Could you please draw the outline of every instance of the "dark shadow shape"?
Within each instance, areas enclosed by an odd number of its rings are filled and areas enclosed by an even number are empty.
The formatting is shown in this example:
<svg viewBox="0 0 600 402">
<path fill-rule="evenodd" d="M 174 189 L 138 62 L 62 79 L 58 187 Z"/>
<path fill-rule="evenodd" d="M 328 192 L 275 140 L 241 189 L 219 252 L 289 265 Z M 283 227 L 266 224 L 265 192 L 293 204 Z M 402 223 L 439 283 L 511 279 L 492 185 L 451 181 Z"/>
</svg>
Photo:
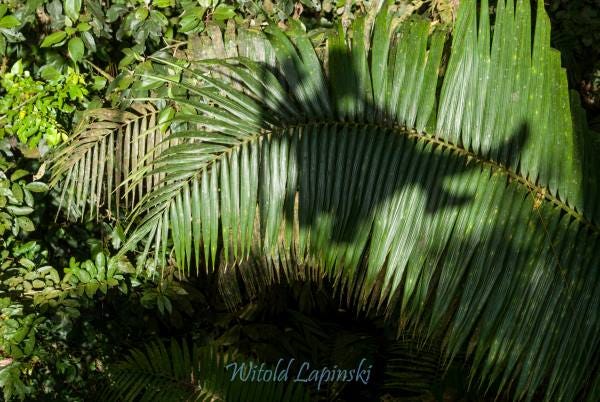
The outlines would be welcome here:
<svg viewBox="0 0 600 402">
<path fill-rule="evenodd" d="M 402 129 L 386 119 L 387 113 L 379 108 L 370 98 L 360 96 L 356 87 L 328 89 L 338 97 L 353 97 L 364 106 L 365 113 L 354 118 L 336 114 L 328 121 L 320 121 L 318 109 L 321 99 L 311 99 L 312 110 L 289 125 L 304 127 L 301 135 L 276 134 L 264 142 L 264 147 L 281 147 L 288 152 L 288 160 L 298 161 L 298 181 L 292 185 L 286 183 L 285 219 L 291 223 L 298 212 L 300 228 L 315 228 L 321 217 L 330 216 L 333 222 L 328 241 L 350 244 L 356 240 L 363 222 L 372 220 L 378 208 L 402 191 L 416 187 L 425 198 L 422 205 L 408 205 L 407 209 L 422 208 L 422 213 L 431 215 L 441 213 L 447 208 L 466 207 L 473 198 L 467 193 L 448 189 L 445 184 L 448 179 L 482 169 L 481 175 L 505 169 L 516 173 L 520 155 L 530 135 L 527 123 L 523 122 L 508 140 L 478 158 L 459 144 L 447 144 L 433 136 Z M 464 295 L 462 284 L 470 281 L 476 284 L 469 291 L 481 299 L 481 303 L 471 305 L 462 313 L 460 344 L 465 345 L 476 327 L 482 327 L 488 342 L 494 337 L 495 324 L 485 325 L 485 315 L 502 314 L 509 306 L 510 299 L 500 306 L 490 303 L 490 295 L 502 291 L 500 286 L 489 287 L 494 283 L 507 284 L 511 279 L 532 280 L 515 267 L 508 274 L 502 263 L 521 254 L 537 254 L 539 250 L 525 248 L 525 243 L 510 239 L 511 226 L 489 227 L 487 240 L 465 237 L 452 247 L 466 252 L 463 270 L 450 279 L 444 277 L 443 262 L 450 250 L 444 249 L 435 267 L 418 274 L 417 282 L 426 274 L 431 284 L 428 295 L 411 294 L 405 306 L 402 301 L 406 277 L 402 279 L 395 294 L 390 295 L 389 314 L 416 313 L 419 324 L 411 323 L 415 329 L 424 329 L 440 319 L 439 332 L 448 330 L 459 312 L 458 307 Z M 374 295 L 384 290 L 377 280 L 366 296 L 360 288 L 366 276 L 362 267 L 353 280 L 345 283 L 348 299 L 366 298 L 368 305 L 375 307 L 383 305 Z M 484 275 L 481 271 L 469 270 L 475 255 L 481 256 L 483 250 L 491 250 L 494 244 L 490 239 L 505 239 L 501 255 L 488 254 L 480 257 L 489 264 L 489 280 L 480 282 L 476 275 Z M 357 78 L 349 52 L 330 55 L 330 59 L 342 60 L 345 76 Z M 446 293 L 445 298 L 455 300 L 451 306 L 435 305 L 439 294 L 438 283 L 443 280 L 453 293 Z M 266 127 L 285 106 L 264 109 L 262 118 Z M 288 92 L 295 93 L 304 80 L 291 59 L 283 68 L 296 70 L 298 86 L 288 85 Z M 534 310 L 536 325 L 541 324 L 544 305 Z M 559 278 L 554 276 L 552 266 L 544 274 L 559 286 Z M 572 287 L 560 292 L 575 297 L 577 291 Z M 518 334 L 508 334 L 508 340 L 512 336 L 519 340 Z M 519 290 L 510 286 L 510 292 L 515 293 Z M 426 308 L 417 304 L 424 299 Z M 540 244 L 546 254 L 547 244 Z M 264 266 L 265 273 L 274 267 Z M 273 70 L 274 74 L 282 77 L 281 72 Z M 362 263 L 368 257 L 360 255 Z M 523 289 L 536 284 L 525 284 Z M 262 181 L 266 172 L 260 172 Z M 238 272 L 231 272 L 236 276 L 241 279 Z M 258 269 L 254 274 L 261 276 Z"/>
<path fill-rule="evenodd" d="M 473 198 L 469 195 L 448 191 L 443 183 L 450 178 L 492 165 L 496 167 L 517 167 L 519 156 L 529 137 L 529 127 L 523 122 L 507 141 L 481 156 L 477 156 L 459 144 L 448 144 L 429 133 L 418 133 L 413 130 L 403 128 L 389 119 L 386 112 L 377 106 L 370 97 L 364 97 L 356 103 L 362 104 L 364 113 L 354 118 L 344 117 L 339 114 L 330 121 L 319 121 L 320 117 L 313 114 L 304 116 L 291 124 L 306 127 L 300 139 L 290 137 L 288 159 L 295 159 L 298 163 L 298 180 L 295 189 L 286 184 L 287 190 L 285 211 L 287 221 L 292 223 L 295 212 L 294 204 L 297 191 L 300 226 L 313 227 L 318 217 L 325 214 L 333 217 L 335 230 L 330 234 L 330 239 L 336 242 L 351 243 L 362 221 L 370 220 L 377 207 L 406 188 L 418 186 L 426 197 L 424 208 L 426 214 L 435 214 L 444 209 L 466 205 Z M 287 84 L 288 93 L 292 94 L 305 83 L 305 78 L 289 59 L 282 68 L 282 71 L 264 66 L 265 71 L 269 71 L 279 77 L 280 81 Z M 349 53 L 330 54 L 330 59 L 346 60 L 344 66 L 346 75 L 358 79 Z M 336 99 L 357 96 L 356 88 L 335 89 L 329 86 L 329 94 L 335 93 Z M 266 126 L 274 120 L 278 110 L 285 110 L 284 105 L 273 108 L 263 108 L 263 121 Z M 296 70 L 296 86 L 282 79 L 284 71 Z M 273 135 L 268 146 L 279 146 L 282 140 Z M 313 99 L 309 101 L 315 111 L 322 99 Z M 500 160 L 490 163 L 491 155 L 497 155 Z M 341 134 L 341 127 L 346 128 L 347 134 Z M 310 131 L 318 125 L 319 131 Z M 325 74 L 325 82 L 331 83 Z M 335 111 L 338 105 L 331 104 Z M 341 183 L 335 178 L 344 178 Z"/>
</svg>

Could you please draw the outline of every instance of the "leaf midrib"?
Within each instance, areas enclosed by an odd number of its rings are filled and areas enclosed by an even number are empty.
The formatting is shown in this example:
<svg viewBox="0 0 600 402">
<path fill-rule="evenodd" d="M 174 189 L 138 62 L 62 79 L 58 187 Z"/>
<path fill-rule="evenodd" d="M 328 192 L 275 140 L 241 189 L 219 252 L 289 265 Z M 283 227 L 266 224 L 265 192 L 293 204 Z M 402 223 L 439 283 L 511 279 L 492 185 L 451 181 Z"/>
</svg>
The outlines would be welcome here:
<svg viewBox="0 0 600 402">
<path fill-rule="evenodd" d="M 414 129 L 410 129 L 404 126 L 392 124 L 387 125 L 367 122 L 355 122 L 351 121 L 345 122 L 344 121 L 315 121 L 304 123 L 280 126 L 275 129 L 265 130 L 264 134 L 272 134 L 276 131 L 287 131 L 294 128 L 304 128 L 308 127 L 332 125 L 351 127 L 368 128 L 370 127 L 377 130 L 386 130 L 401 134 L 411 139 L 428 143 L 450 150 L 459 155 L 467 159 L 467 163 L 475 162 L 494 171 L 504 174 L 512 181 L 516 182 L 529 193 L 533 196 L 534 200 L 539 200 L 553 204 L 570 216 L 595 235 L 600 236 L 600 227 L 574 208 L 570 206 L 555 196 L 551 194 L 548 188 L 537 184 L 533 182 L 526 177 L 500 163 L 491 159 L 487 159 L 465 148 L 451 142 L 442 140 L 436 137 L 426 133 L 421 133 Z M 252 140 L 263 136 L 258 136 L 249 141 L 244 141 L 244 145 Z"/>
<path fill-rule="evenodd" d="M 411 139 L 432 144 L 451 151 L 466 159 L 468 163 L 475 163 L 505 175 L 509 180 L 517 183 L 536 200 L 553 204 L 574 219 L 580 224 L 595 235 L 600 237 L 600 227 L 575 209 L 550 193 L 548 188 L 537 184 L 515 171 L 496 161 L 485 158 L 463 147 L 448 141 L 442 140 L 430 134 L 418 132 L 417 130 L 394 124 L 380 124 L 368 122 L 343 121 L 333 120 L 327 121 L 321 120 L 308 122 L 281 125 L 263 130 L 259 133 L 251 136 L 219 154 L 211 161 L 207 163 L 205 169 L 219 162 L 224 158 L 231 154 L 234 150 L 273 134 L 288 132 L 293 129 L 299 129 L 318 126 L 329 126 L 333 125 L 340 126 L 366 128 L 391 131 L 405 136 Z M 192 175 L 187 181 L 191 180 L 196 175 Z"/>
</svg>

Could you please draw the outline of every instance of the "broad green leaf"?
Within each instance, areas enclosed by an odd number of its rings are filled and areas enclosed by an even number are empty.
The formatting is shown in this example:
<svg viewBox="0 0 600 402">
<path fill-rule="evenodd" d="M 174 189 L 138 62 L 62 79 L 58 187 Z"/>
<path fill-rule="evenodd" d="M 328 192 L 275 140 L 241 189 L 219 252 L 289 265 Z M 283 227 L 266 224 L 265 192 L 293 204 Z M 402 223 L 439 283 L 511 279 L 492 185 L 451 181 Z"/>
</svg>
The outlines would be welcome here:
<svg viewBox="0 0 600 402">
<path fill-rule="evenodd" d="M 93 281 L 85 284 L 85 292 L 88 297 L 93 297 L 97 291 L 99 287 L 99 283 L 97 281 Z"/>
<path fill-rule="evenodd" d="M 82 269 L 78 269 L 74 271 L 75 276 L 79 279 L 79 281 L 85 284 L 89 283 L 91 279 L 91 277 L 89 273 L 86 270 Z"/>
<path fill-rule="evenodd" d="M 135 18 L 140 21 L 145 21 L 148 16 L 149 12 L 147 8 L 142 6 L 143 7 L 139 7 L 135 12 Z"/>
<path fill-rule="evenodd" d="M 8 205 L 5 209 L 16 216 L 22 216 L 31 214 L 33 212 L 33 208 L 29 207 Z"/>
<path fill-rule="evenodd" d="M 25 185 L 26 189 L 32 192 L 39 193 L 47 192 L 49 188 L 47 184 L 42 182 L 30 182 Z"/>
<path fill-rule="evenodd" d="M 193 14 L 189 14 L 182 17 L 179 23 L 180 27 L 179 31 L 182 33 L 188 33 L 195 32 L 199 28 L 203 28 L 203 24 L 201 18 Z"/>
<path fill-rule="evenodd" d="M 18 183 L 14 183 L 11 187 L 11 189 L 12 195 L 16 201 L 17 204 L 22 204 L 24 200 L 24 193 L 22 188 Z"/>
<path fill-rule="evenodd" d="M 45 37 L 40 46 L 43 48 L 51 46 L 61 42 L 65 39 L 67 35 L 66 32 L 62 31 L 57 31 Z"/>
<path fill-rule="evenodd" d="M 23 169 L 19 169 L 17 170 L 11 174 L 10 179 L 13 182 L 18 180 L 30 174 L 32 174 L 28 171 Z"/>
<path fill-rule="evenodd" d="M 224 4 L 219 4 L 214 10 L 212 15 L 215 20 L 218 21 L 223 21 L 234 17 L 235 15 L 235 9 L 233 6 Z"/>
<path fill-rule="evenodd" d="M 32 221 L 28 217 L 24 216 L 18 216 L 17 218 L 17 222 L 21 229 L 25 231 L 30 232 L 35 230 L 35 227 Z"/>
<path fill-rule="evenodd" d="M 14 16 L 10 15 L 9 16 L 5 16 L 1 18 L 0 19 L 0 28 L 6 28 L 8 29 L 16 27 L 20 25 L 20 21 Z"/>
<path fill-rule="evenodd" d="M 64 6 L 64 11 L 67 16 L 74 22 L 78 20 L 79 19 L 80 11 L 82 3 L 82 0 L 64 0 L 63 4 Z"/>
<path fill-rule="evenodd" d="M 83 57 L 85 51 L 84 44 L 81 38 L 77 37 L 74 37 L 69 40 L 68 44 L 68 48 L 69 54 L 72 60 L 76 63 L 80 61 Z"/>
<path fill-rule="evenodd" d="M 175 0 L 153 0 L 153 4 L 158 7 L 162 8 L 173 7 L 175 4 Z"/>
<path fill-rule="evenodd" d="M 58 70 L 52 66 L 48 65 L 46 65 L 41 68 L 40 67 L 39 73 L 42 78 L 47 81 L 54 81 L 58 80 L 62 76 Z"/>
</svg>

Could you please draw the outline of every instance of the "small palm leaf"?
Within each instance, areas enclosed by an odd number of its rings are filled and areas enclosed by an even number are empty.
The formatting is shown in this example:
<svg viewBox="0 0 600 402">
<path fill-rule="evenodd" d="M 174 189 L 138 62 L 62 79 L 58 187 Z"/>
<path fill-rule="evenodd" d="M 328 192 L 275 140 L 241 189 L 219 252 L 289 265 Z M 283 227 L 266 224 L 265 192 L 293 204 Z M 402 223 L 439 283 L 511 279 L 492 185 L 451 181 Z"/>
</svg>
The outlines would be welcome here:
<svg viewBox="0 0 600 402">
<path fill-rule="evenodd" d="M 87 111 L 69 141 L 51 154 L 48 162 L 51 167 L 52 176 L 50 186 L 63 186 L 59 205 L 66 208 L 68 216 L 85 219 L 85 209 L 89 207 L 89 217 L 99 216 L 102 207 L 119 215 L 120 209 L 131 210 L 137 202 L 148 190 L 163 184 L 164 174 L 147 175 L 132 186 L 130 182 L 136 177 L 146 172 L 161 152 L 179 143 L 176 137 L 167 138 L 171 133 L 169 129 L 163 130 L 164 125 L 170 121 L 171 109 L 156 106 L 146 98 L 144 102 L 132 103 L 126 112 L 102 108 Z M 253 31 L 244 29 L 235 29 L 235 25 L 229 25 L 224 40 L 217 26 L 210 24 L 206 27 L 208 34 L 192 39 L 185 57 L 195 60 L 218 57 L 249 56 L 268 65 L 274 65 L 275 59 L 271 49 L 264 37 Z M 153 81 L 141 81 L 141 87 L 152 87 Z M 222 79 L 226 79 L 225 75 L 214 74 Z M 163 101 L 155 105 L 164 105 Z M 159 100 L 151 97 L 150 101 Z"/>
<path fill-rule="evenodd" d="M 298 384 L 275 381 L 242 381 L 239 375 L 232 377 L 234 366 L 227 367 L 230 362 L 227 355 L 218 353 L 211 347 L 194 347 L 190 350 L 185 341 L 180 343 L 172 339 L 168 349 L 162 342 L 149 343 L 143 350 L 133 349 L 126 358 L 110 369 L 111 385 L 102 397 L 102 401 L 143 401 L 170 402 L 179 401 L 268 402 L 291 401 L 309 401 L 308 393 Z M 251 362 L 235 361 L 237 365 L 247 364 L 241 372 L 243 378 L 249 378 Z"/>
<path fill-rule="evenodd" d="M 164 149 L 169 148 L 169 142 L 162 141 L 169 133 L 160 129 L 160 113 L 151 104 L 132 104 L 129 111 L 119 111 L 108 109 L 95 109 L 87 112 L 70 140 L 53 155 L 49 162 L 52 166 L 51 186 L 56 186 L 60 181 L 62 185 L 61 204 L 66 205 L 69 211 L 73 211 L 83 219 L 86 207 L 89 203 L 89 217 L 98 216 L 101 205 L 110 210 L 113 205 L 118 212 L 121 203 L 130 208 L 146 191 L 159 184 L 160 176 L 148 176 L 135 187 L 129 185 L 126 180 L 133 172 L 142 170 Z"/>
</svg>

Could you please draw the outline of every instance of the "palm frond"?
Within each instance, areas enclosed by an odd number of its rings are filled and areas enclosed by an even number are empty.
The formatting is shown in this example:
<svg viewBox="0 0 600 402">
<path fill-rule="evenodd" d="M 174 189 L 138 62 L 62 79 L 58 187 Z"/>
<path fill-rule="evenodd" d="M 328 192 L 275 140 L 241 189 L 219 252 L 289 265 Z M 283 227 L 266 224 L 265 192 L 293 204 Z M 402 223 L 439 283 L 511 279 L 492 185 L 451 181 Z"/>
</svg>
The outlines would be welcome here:
<svg viewBox="0 0 600 402">
<path fill-rule="evenodd" d="M 530 2 L 499 0 L 492 36 L 486 0 L 478 13 L 475 1 L 464 0 L 459 9 L 447 66 L 440 61 L 447 35 L 417 17 L 398 24 L 387 6 L 378 14 L 372 29 L 359 17 L 347 33 L 341 27 L 328 38 L 327 74 L 307 37 L 294 22 L 286 33 L 273 26 L 266 33 L 277 60 L 277 71 L 244 58 L 187 63 L 162 57 L 159 62 L 184 72 L 179 79 L 153 73 L 147 77 L 181 87 L 197 102 L 195 113 L 176 113 L 174 120 L 196 126 L 178 136 L 184 145 L 157 159 L 148 174 L 164 173 L 170 184 L 145 195 L 131 213 L 135 227 L 125 248 L 130 249 L 143 239 L 163 256 L 172 238 L 176 259 L 182 268 L 201 262 L 214 266 L 222 253 L 224 265 L 233 266 L 246 260 L 256 243 L 276 269 L 286 260 L 315 267 L 335 278 L 339 287 L 362 308 L 385 308 L 390 316 L 400 315 L 402 327 L 422 328 L 432 333 L 445 333 L 445 348 L 450 358 L 468 345 L 480 383 L 514 387 L 516 397 L 529 399 L 544 384 L 545 400 L 573 400 L 583 389 L 583 383 L 599 375 L 593 363 L 599 352 L 599 211 L 597 177 L 597 144 L 585 129 L 573 123 L 565 75 L 558 52 L 549 47 L 550 26 L 542 2 L 538 2 L 533 39 Z M 214 68 L 224 69 L 244 84 L 241 90 L 210 75 Z M 172 101 L 191 104 L 188 99 L 173 97 Z"/>
<path fill-rule="evenodd" d="M 68 212 L 74 211 L 78 218 L 84 218 L 86 207 L 89 203 L 89 218 L 99 215 L 101 206 L 109 210 L 113 207 L 118 212 L 121 204 L 126 208 L 131 207 L 150 189 L 159 184 L 161 175 L 148 175 L 135 186 L 130 186 L 127 181 L 132 174 L 142 171 L 151 165 L 152 160 L 171 145 L 176 144 L 176 140 L 164 141 L 169 134 L 168 130 L 160 130 L 160 111 L 150 104 L 135 103 L 130 106 L 130 111 L 120 111 L 108 109 L 94 109 L 87 112 L 73 135 L 68 142 L 54 153 L 49 161 L 52 167 L 51 186 L 62 185 L 61 204 L 66 206 Z"/>
<path fill-rule="evenodd" d="M 399 23 L 391 7 L 384 6 L 372 25 L 367 18 L 357 18 L 347 32 L 341 26 L 327 38 L 327 57 L 321 57 L 299 25 L 292 21 L 287 32 L 271 26 L 253 48 L 235 51 L 223 46 L 226 55 L 242 57 L 188 62 L 163 56 L 154 62 L 183 73 L 177 76 L 147 72 L 142 79 L 179 88 L 163 99 L 184 106 L 172 120 L 188 128 L 176 134 L 178 142 L 129 175 L 125 185 L 139 189 L 149 178 L 162 177 L 160 186 L 148 186 L 131 201 L 130 237 L 122 253 L 145 241 L 145 255 L 153 250 L 159 260 L 172 248 L 181 269 L 200 264 L 244 270 L 252 254 L 269 260 L 266 284 L 293 271 L 295 264 L 335 279 L 339 290 L 361 308 L 380 308 L 401 321 L 399 326 L 443 336 L 449 359 L 467 347 L 480 383 L 513 388 L 516 398 L 530 399 L 543 387 L 545 400 L 568 401 L 583 398 L 587 381 L 598 385 L 600 278 L 600 222 L 598 142 L 581 123 L 578 103 L 570 99 L 559 53 L 550 48 L 550 24 L 541 2 L 537 3 L 534 31 L 529 0 L 499 0 L 492 32 L 487 1 L 462 0 L 451 36 L 416 17 Z M 91 189 L 102 188 L 99 176 L 102 146 L 83 140 L 57 160 L 79 155 L 54 175 L 69 174 L 67 196 L 81 206 Z M 443 62 L 444 48 L 449 48 L 449 62 Z"/>
<path fill-rule="evenodd" d="M 432 389 L 441 382 L 442 372 L 443 367 L 442 362 L 442 354 L 438 347 L 431 345 L 424 346 L 417 343 L 418 340 L 413 339 L 409 336 L 397 340 L 386 349 L 386 364 L 384 372 L 385 380 L 384 379 L 385 388 L 391 390 L 400 391 L 406 393 L 421 395 L 431 392 Z"/>
<path fill-rule="evenodd" d="M 230 402 L 275 401 L 309 401 L 308 392 L 297 384 L 277 381 L 243 381 L 239 375 L 232 377 L 234 366 L 227 368 L 229 363 L 234 363 L 244 368 L 240 373 L 242 378 L 248 379 L 251 374 L 250 362 L 232 361 L 227 354 L 219 353 L 212 347 L 189 347 L 185 341 L 179 342 L 171 340 L 170 347 L 159 341 L 149 343 L 143 349 L 133 349 L 125 359 L 110 368 L 111 384 L 102 397 L 102 401 L 154 401 L 158 402 L 189 401 L 225 401 Z"/>
<path fill-rule="evenodd" d="M 124 111 L 103 108 L 86 111 L 70 140 L 52 154 L 48 160 L 52 174 L 50 185 L 54 187 L 62 186 L 61 207 L 65 208 L 68 216 L 72 215 L 77 219 L 85 217 L 85 210 L 89 207 L 89 217 L 97 217 L 103 208 L 118 215 L 121 207 L 127 210 L 132 210 L 138 200 L 151 189 L 163 184 L 164 174 L 145 174 L 154 160 L 161 152 L 178 144 L 176 136 L 167 138 L 171 133 L 170 129 L 163 129 L 170 120 L 170 111 L 157 97 L 143 99 L 132 104 Z M 207 28 L 208 35 L 192 38 L 185 56 L 189 61 L 218 57 L 252 56 L 253 60 L 270 65 L 275 65 L 275 58 L 265 38 L 254 31 L 229 25 L 224 39 L 217 25 L 209 24 Z M 243 91 L 239 84 L 230 82 L 225 74 L 220 74 L 216 68 L 213 75 Z M 152 88 L 153 81 L 141 81 L 141 88 Z M 134 186 L 130 184 L 132 179 L 144 175 L 144 180 L 138 180 Z"/>
</svg>

